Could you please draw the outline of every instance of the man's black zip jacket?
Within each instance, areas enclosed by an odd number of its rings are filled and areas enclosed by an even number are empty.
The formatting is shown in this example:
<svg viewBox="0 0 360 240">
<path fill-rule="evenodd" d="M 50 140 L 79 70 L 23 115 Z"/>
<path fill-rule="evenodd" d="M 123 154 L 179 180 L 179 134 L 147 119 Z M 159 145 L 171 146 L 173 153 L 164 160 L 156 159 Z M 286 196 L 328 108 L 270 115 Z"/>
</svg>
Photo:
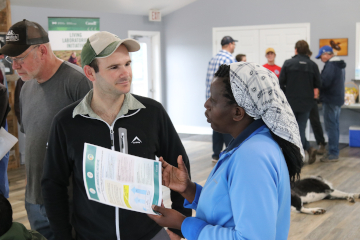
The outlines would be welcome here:
<svg viewBox="0 0 360 240">
<path fill-rule="evenodd" d="M 42 182 L 42 191 L 47 214 L 52 229 L 57 240 L 71 240 L 71 225 L 74 227 L 78 240 L 116 240 L 116 223 L 115 208 L 88 199 L 83 182 L 83 156 L 84 142 L 111 149 L 110 128 L 105 122 L 85 116 L 77 115 L 73 118 L 73 111 L 80 101 L 78 101 L 65 108 L 57 114 L 53 121 L 49 138 Z M 186 152 L 172 123 L 165 110 L 160 103 L 148 98 L 132 95 L 146 107 L 136 110 L 131 110 L 121 118 L 117 119 L 114 125 L 114 145 L 116 151 L 120 151 L 119 129 L 126 129 L 127 137 L 128 154 L 151 159 L 162 156 L 170 165 L 177 166 L 177 157 L 181 155 L 190 174 L 189 161 Z M 162 229 L 145 214 L 127 210 L 119 209 L 120 240 L 150 240 Z M 179 193 L 171 191 L 172 208 L 187 216 L 191 216 L 191 209 L 183 208 L 184 199 Z M 71 224 L 69 220 L 69 209 L 67 189 L 69 182 L 69 178 L 72 173 L 73 185 L 73 211 Z M 181 231 L 173 230 L 176 234 L 181 235 Z"/>
<path fill-rule="evenodd" d="M 320 73 L 317 64 L 312 61 L 308 56 L 299 54 L 285 61 L 282 67 L 281 72 L 279 78 L 279 83 L 281 88 L 284 92 L 291 107 L 294 112 L 310 112 L 314 104 L 314 88 L 321 88 Z"/>
</svg>

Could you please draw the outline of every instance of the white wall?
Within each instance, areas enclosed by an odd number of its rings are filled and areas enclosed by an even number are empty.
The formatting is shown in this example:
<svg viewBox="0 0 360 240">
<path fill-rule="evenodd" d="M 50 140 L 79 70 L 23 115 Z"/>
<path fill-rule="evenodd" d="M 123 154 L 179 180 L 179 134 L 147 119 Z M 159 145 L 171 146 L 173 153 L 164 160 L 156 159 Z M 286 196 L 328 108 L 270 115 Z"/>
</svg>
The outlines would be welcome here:
<svg viewBox="0 0 360 240">
<path fill-rule="evenodd" d="M 163 58 L 165 69 L 164 75 L 166 84 L 167 108 L 169 114 L 175 125 L 186 125 L 204 128 L 209 126 L 204 115 L 205 89 L 205 81 L 207 65 L 212 55 L 212 27 L 219 27 L 295 23 L 310 22 L 311 49 L 314 57 L 319 49 L 319 38 L 349 38 L 348 56 L 341 57 L 347 63 L 346 74 L 347 82 L 355 76 L 355 28 L 356 22 L 360 22 L 360 0 L 345 0 L 340 2 L 336 0 L 323 0 L 315 1 L 311 0 L 295 1 L 282 0 L 272 1 L 265 0 L 251 1 L 227 0 L 220 1 L 216 0 L 199 0 L 163 18 L 163 30 L 165 34 L 164 41 L 166 45 L 166 51 Z M 320 60 L 313 59 L 319 66 L 320 70 L 324 67 Z"/>
</svg>

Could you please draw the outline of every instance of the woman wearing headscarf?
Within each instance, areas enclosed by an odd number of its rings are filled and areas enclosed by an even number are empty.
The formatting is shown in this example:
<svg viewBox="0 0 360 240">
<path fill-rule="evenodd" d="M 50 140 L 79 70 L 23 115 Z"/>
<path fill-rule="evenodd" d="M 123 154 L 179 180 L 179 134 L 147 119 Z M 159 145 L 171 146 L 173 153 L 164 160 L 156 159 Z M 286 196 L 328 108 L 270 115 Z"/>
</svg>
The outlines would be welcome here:
<svg viewBox="0 0 360 240">
<path fill-rule="evenodd" d="M 183 206 L 196 210 L 196 217 L 186 217 L 174 210 L 162 207 L 154 206 L 154 210 L 162 214 L 158 216 L 148 215 L 161 226 L 180 229 L 187 240 L 204 239 L 208 240 L 215 239 L 274 239 L 278 240 L 287 239 L 290 225 L 290 211 L 291 197 L 290 182 L 298 178 L 302 165 L 303 149 L 301 143 L 298 126 L 292 111 L 279 85 L 278 79 L 274 73 L 257 64 L 241 62 L 229 65 L 222 65 L 216 73 L 210 88 L 211 96 L 205 103 L 207 119 L 213 129 L 218 132 L 231 134 L 233 139 L 222 154 L 203 187 L 191 181 L 180 156 L 178 160 L 178 168 L 171 166 L 162 159 L 163 165 L 163 185 L 180 193 L 186 199 Z"/>
</svg>

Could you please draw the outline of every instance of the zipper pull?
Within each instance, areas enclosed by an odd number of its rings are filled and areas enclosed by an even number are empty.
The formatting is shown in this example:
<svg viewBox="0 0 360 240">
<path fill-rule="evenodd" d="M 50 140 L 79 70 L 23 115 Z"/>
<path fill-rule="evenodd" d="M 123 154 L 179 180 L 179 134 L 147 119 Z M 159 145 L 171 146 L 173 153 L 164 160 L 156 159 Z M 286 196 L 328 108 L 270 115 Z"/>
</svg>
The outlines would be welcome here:
<svg viewBox="0 0 360 240">
<path fill-rule="evenodd" d="M 110 132 L 111 136 L 111 147 L 115 146 L 114 145 L 114 132 L 111 128 Z"/>
<path fill-rule="evenodd" d="M 122 132 L 121 141 L 122 139 L 121 144 L 121 148 L 124 149 L 124 135 Z"/>
</svg>

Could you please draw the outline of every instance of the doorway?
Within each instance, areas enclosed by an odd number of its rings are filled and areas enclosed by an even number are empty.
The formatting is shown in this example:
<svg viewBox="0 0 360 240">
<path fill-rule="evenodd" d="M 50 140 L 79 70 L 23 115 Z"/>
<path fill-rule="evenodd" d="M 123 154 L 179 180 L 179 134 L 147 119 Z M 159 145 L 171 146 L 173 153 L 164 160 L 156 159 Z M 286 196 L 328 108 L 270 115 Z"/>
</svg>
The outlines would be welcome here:
<svg viewBox="0 0 360 240">
<path fill-rule="evenodd" d="M 162 101 L 161 94 L 162 91 L 161 86 L 160 42 L 160 32 L 140 31 L 129 31 L 128 36 L 133 39 L 137 40 L 140 44 L 140 50 L 136 52 L 131 53 L 132 66 L 133 78 L 131 90 L 131 93 L 142 96 L 152 98 L 160 102 Z"/>
</svg>

